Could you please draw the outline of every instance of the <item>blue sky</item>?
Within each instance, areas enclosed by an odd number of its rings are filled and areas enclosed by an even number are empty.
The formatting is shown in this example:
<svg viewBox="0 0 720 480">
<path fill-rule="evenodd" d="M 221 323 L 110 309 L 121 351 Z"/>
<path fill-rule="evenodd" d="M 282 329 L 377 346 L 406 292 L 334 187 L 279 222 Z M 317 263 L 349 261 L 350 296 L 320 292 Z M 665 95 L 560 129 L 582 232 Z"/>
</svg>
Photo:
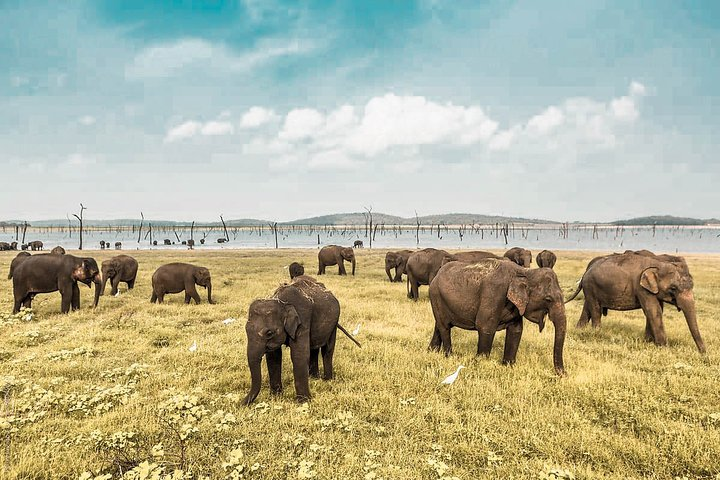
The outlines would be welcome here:
<svg viewBox="0 0 720 480">
<path fill-rule="evenodd" d="M 562 220 L 605 220 L 660 213 L 705 217 L 720 216 L 719 162 L 720 122 L 720 1 L 489 1 L 485 2 L 441 1 L 276 2 L 272 1 L 74 1 L 54 2 L 0 0 L 0 218 L 62 218 L 83 202 L 90 218 L 146 217 L 191 220 L 250 217 L 282 220 L 343 211 L 358 211 L 369 204 L 377 211 L 404 215 L 461 212 L 514 215 Z"/>
</svg>

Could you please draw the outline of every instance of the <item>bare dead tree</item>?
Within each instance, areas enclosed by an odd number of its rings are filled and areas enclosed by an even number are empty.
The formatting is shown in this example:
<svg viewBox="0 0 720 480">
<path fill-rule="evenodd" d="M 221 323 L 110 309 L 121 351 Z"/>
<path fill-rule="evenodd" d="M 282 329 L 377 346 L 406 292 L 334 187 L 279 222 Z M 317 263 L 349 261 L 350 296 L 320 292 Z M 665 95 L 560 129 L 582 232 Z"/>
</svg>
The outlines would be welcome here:
<svg viewBox="0 0 720 480">
<path fill-rule="evenodd" d="M 366 217 L 366 236 L 367 238 L 368 228 L 368 223 L 369 225 L 369 230 L 370 234 L 369 239 L 369 248 L 372 248 L 373 237 L 372 232 L 373 234 L 373 223 L 372 206 L 368 207 L 363 207 L 366 211 L 367 212 Z"/>
<path fill-rule="evenodd" d="M 142 211 L 141 214 L 141 221 L 140 226 L 138 232 L 138 243 L 140 243 L 141 239 L 141 234 L 144 220 L 144 216 Z"/>
<path fill-rule="evenodd" d="M 275 223 L 270 223 L 268 224 L 270 228 L 274 233 L 275 243 L 275 248 L 278 249 L 278 241 L 277 226 L 277 222 L 273 222 Z"/>
<path fill-rule="evenodd" d="M 194 220 L 191 225 L 190 232 L 190 239 L 194 241 L 194 235 L 193 237 L 195 222 Z"/>
<path fill-rule="evenodd" d="M 80 227 L 79 230 L 79 250 L 83 250 L 83 213 L 86 208 L 86 206 L 85 208 L 81 202 L 80 205 L 80 215 L 74 214 L 72 215 L 74 216 L 78 219 Z"/>
<path fill-rule="evenodd" d="M 416 222 L 417 226 L 416 231 L 416 245 L 420 246 L 419 245 L 419 237 L 420 225 L 419 217 L 417 213 L 417 211 L 415 211 Z"/>
<path fill-rule="evenodd" d="M 222 215 L 220 215 L 220 217 L 223 227 L 225 235 L 226 241 L 229 242 L 229 237 L 228 233 L 227 228 Z"/>
<path fill-rule="evenodd" d="M 70 216 L 66 214 L 66 216 L 68 223 L 68 230 L 69 238 L 72 238 L 72 228 L 71 221 L 69 217 Z"/>
</svg>

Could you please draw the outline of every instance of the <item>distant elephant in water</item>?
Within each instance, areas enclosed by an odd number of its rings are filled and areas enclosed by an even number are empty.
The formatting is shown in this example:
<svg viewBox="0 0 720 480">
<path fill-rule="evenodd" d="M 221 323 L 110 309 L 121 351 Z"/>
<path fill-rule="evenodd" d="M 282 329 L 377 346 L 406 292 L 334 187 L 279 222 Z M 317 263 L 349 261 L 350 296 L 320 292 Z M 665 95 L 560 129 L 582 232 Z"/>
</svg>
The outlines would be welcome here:
<svg viewBox="0 0 720 480">
<path fill-rule="evenodd" d="M 134 288 L 138 269 L 138 263 L 134 258 L 127 255 L 119 255 L 102 262 L 101 268 L 103 280 L 101 295 L 104 295 L 106 285 L 109 279 L 111 283 L 111 295 L 116 295 L 118 292 L 118 287 L 121 282 L 126 283 L 129 290 Z"/>
<path fill-rule="evenodd" d="M 288 267 L 291 280 L 297 277 L 304 275 L 304 266 L 297 262 L 292 262 Z"/>
<path fill-rule="evenodd" d="M 171 245 L 172 243 L 170 239 L 164 239 L 163 243 L 165 244 L 163 245 Z"/>
<path fill-rule="evenodd" d="M 529 268 L 532 262 L 532 255 L 531 251 L 518 247 L 514 247 L 505 252 L 504 257 L 508 258 L 517 264 L 524 267 Z"/>
<path fill-rule="evenodd" d="M 344 265 L 345 260 L 350 261 L 352 266 L 352 275 L 355 275 L 356 262 L 354 253 L 352 248 L 335 245 L 324 246 L 319 252 L 318 257 L 319 264 L 318 275 L 325 274 L 325 270 L 327 266 L 338 265 L 338 275 L 346 275 L 346 271 Z"/>
<path fill-rule="evenodd" d="M 61 246 L 57 246 L 53 248 L 50 253 L 52 254 L 63 255 L 66 253 L 65 249 Z"/>
<path fill-rule="evenodd" d="M 414 251 L 410 250 L 399 250 L 401 251 L 387 252 L 385 258 L 385 270 L 388 277 L 391 282 L 402 282 L 402 275 L 406 273 L 405 269 L 407 261 Z M 391 269 L 395 269 L 394 278 L 391 274 Z"/>
<path fill-rule="evenodd" d="M 199 267 L 185 263 L 171 263 L 159 267 L 152 276 L 152 282 L 153 292 L 151 298 L 151 302 L 163 303 L 165 294 L 169 294 L 179 293 L 185 290 L 185 303 L 189 304 L 191 299 L 195 300 L 196 304 L 200 303 L 200 298 L 194 285 L 200 285 L 207 289 L 208 297 L 208 303 L 212 304 L 216 303 L 212 300 L 212 289 L 211 276 L 209 270 L 204 267 Z"/>
<path fill-rule="evenodd" d="M 553 268 L 557 260 L 556 255 L 552 252 L 548 250 L 542 250 L 536 257 L 536 262 L 539 268 L 543 268 L 544 267 L 549 268 Z"/>
<path fill-rule="evenodd" d="M 445 251 L 432 248 L 427 248 L 422 250 L 412 253 L 406 262 L 406 266 L 408 298 L 418 301 L 419 295 L 419 285 L 429 285 L 447 258 L 452 258 L 451 254 Z"/>
<path fill-rule="evenodd" d="M 200 239 L 201 246 L 202 245 L 206 244 L 205 243 L 205 239 L 204 238 Z"/>
<path fill-rule="evenodd" d="M 27 257 L 16 265 L 12 273 L 14 300 L 13 313 L 17 313 L 21 307 L 31 308 L 33 298 L 40 293 L 51 293 L 59 290 L 62 298 L 61 307 L 62 313 L 67 313 L 71 310 L 76 310 L 80 308 L 80 292 L 77 282 L 85 283 L 89 288 L 91 282 L 95 285 L 94 306 L 98 305 L 100 290 L 102 285 L 100 272 L 96 262 L 93 258 L 82 258 L 69 255 L 48 255 L 36 255 Z"/>
<path fill-rule="evenodd" d="M 224 244 L 222 243 L 227 243 L 228 241 L 228 239 L 226 238 L 218 238 L 217 241 L 217 243 Z"/>
<path fill-rule="evenodd" d="M 0 251 L 7 251 L 11 250 L 11 246 L 9 243 L 5 242 L 0 242 Z"/>
<path fill-rule="evenodd" d="M 98 243 L 100 243 L 101 250 L 105 249 L 106 247 L 106 242 L 103 240 L 102 240 Z"/>
<path fill-rule="evenodd" d="M 195 245 L 195 243 L 194 239 L 190 239 L 188 240 L 187 241 L 187 246 L 190 248 L 188 249 L 193 249 Z"/>
<path fill-rule="evenodd" d="M 21 246 L 21 250 L 24 251 L 28 250 L 29 249 L 29 245 L 27 244 L 22 244 Z"/>
<path fill-rule="evenodd" d="M 17 250 L 18 242 L 14 241 L 10 243 L 10 250 Z"/>
<path fill-rule="evenodd" d="M 12 260 L 9 271 L 8 278 L 8 279 L 12 279 L 14 270 L 16 269 L 17 265 L 18 265 L 27 258 L 31 256 L 30 252 L 23 251 L 19 253 L 18 253 L 16 257 Z"/>
<path fill-rule="evenodd" d="M 153 240 L 152 244 L 153 246 L 157 246 L 158 245 L 158 241 L 157 240 Z"/>
<path fill-rule="evenodd" d="M 115 243 L 115 249 L 117 250 L 121 250 L 122 248 L 122 242 L 119 242 L 119 241 Z"/>
<path fill-rule="evenodd" d="M 29 248 L 34 251 L 43 250 L 43 242 L 41 241 L 32 241 L 28 243 Z"/>
<path fill-rule="evenodd" d="M 363 248 L 364 245 L 362 240 L 356 240 L 355 242 L 354 240 L 353 248 Z"/>
</svg>

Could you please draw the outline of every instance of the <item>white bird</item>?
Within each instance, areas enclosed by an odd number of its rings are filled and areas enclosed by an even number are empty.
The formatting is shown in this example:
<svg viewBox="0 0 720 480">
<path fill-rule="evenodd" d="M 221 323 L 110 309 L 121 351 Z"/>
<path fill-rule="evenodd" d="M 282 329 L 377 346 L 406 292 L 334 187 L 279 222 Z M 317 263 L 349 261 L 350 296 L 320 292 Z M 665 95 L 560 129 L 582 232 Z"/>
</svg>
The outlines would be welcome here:
<svg viewBox="0 0 720 480">
<path fill-rule="evenodd" d="M 355 329 L 352 331 L 352 335 L 355 336 L 359 334 L 361 325 L 362 324 L 358 323 Z"/>
<path fill-rule="evenodd" d="M 113 296 L 118 297 L 120 296 L 120 291 L 118 291 L 118 293 L 117 291 L 115 295 Z"/>
<path fill-rule="evenodd" d="M 457 379 L 459 375 L 461 369 L 466 368 L 462 365 L 460 365 L 454 373 L 446 377 L 441 383 L 442 384 L 450 385 L 454 383 Z"/>
<path fill-rule="evenodd" d="M 191 352 L 195 352 L 197 349 L 197 343 L 195 340 L 192 345 L 189 347 L 189 351 Z"/>
<path fill-rule="evenodd" d="M 230 317 L 222 321 L 223 324 L 228 325 L 236 321 L 236 319 L 232 317 Z"/>
</svg>

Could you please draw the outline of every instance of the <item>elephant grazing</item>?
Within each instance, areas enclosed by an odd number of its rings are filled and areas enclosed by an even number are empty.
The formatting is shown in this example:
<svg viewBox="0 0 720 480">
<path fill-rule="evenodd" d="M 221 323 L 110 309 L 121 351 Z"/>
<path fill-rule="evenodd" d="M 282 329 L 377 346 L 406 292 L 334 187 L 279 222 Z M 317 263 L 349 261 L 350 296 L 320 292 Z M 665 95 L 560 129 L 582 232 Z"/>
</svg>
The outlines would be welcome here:
<svg viewBox="0 0 720 480">
<path fill-rule="evenodd" d="M 429 289 L 430 300 L 435 320 L 435 329 L 429 348 L 434 351 L 443 348 L 446 355 L 452 353 L 451 330 L 453 326 L 468 330 L 478 330 L 478 354 L 489 355 L 496 331 L 506 329 L 503 364 L 514 364 L 522 334 L 523 326 L 523 317 L 539 325 L 540 332 L 544 329 L 545 315 L 549 316 L 555 327 L 553 358 L 555 371 L 560 375 L 564 374 L 563 349 L 566 332 L 566 319 L 562 293 L 555 273 L 547 268 L 529 270 L 509 262 L 496 259 L 486 259 L 475 263 L 449 262 L 441 268 L 431 283 Z"/>
<path fill-rule="evenodd" d="M 419 285 L 429 285 L 444 263 L 453 258 L 452 255 L 445 251 L 432 248 L 427 248 L 411 254 L 406 263 L 407 284 L 408 298 L 418 301 L 419 293 Z"/>
<path fill-rule="evenodd" d="M 585 294 L 583 309 L 577 327 L 584 327 L 591 320 L 593 327 L 600 327 L 602 315 L 607 315 L 607 310 L 617 310 L 622 311 L 642 309 L 646 318 L 645 339 L 663 347 L 667 342 L 662 316 L 664 303 L 674 304 L 683 313 L 694 341 L 700 353 L 706 353 L 706 348 L 698 328 L 693 289 L 693 280 L 686 263 L 682 257 L 667 255 L 655 255 L 648 251 L 632 252 L 610 255 L 593 259 L 589 264 L 575 292 L 566 302 L 572 301 L 582 290 Z"/>
<path fill-rule="evenodd" d="M 344 261 L 350 261 L 352 266 L 352 274 L 354 277 L 356 264 L 355 255 L 353 249 L 349 247 L 344 247 L 336 245 L 330 245 L 322 248 L 318 254 L 318 260 L 319 264 L 318 275 L 325 274 L 325 270 L 327 266 L 338 265 L 338 275 L 346 275 L 346 271 L 344 265 Z"/>
<path fill-rule="evenodd" d="M 556 255 L 552 252 L 548 250 L 542 250 L 536 257 L 536 262 L 539 267 L 553 268 L 557 260 Z"/>
<path fill-rule="evenodd" d="M 16 266 L 12 274 L 14 297 L 14 304 L 13 313 L 17 313 L 21 306 L 29 308 L 35 295 L 39 293 L 48 293 L 59 291 L 62 297 L 61 308 L 62 313 L 68 313 L 70 309 L 75 310 L 80 309 L 80 294 L 78 282 L 84 283 L 89 287 L 91 282 L 95 285 L 94 306 L 98 306 L 101 286 L 101 276 L 96 261 L 92 258 L 82 258 L 69 255 L 55 255 L 47 254 L 27 257 Z"/>
<path fill-rule="evenodd" d="M 208 297 L 208 303 L 212 304 L 216 303 L 212 300 L 212 289 L 211 276 L 209 270 L 204 267 L 199 267 L 185 263 L 171 263 L 159 267 L 154 273 L 152 277 L 152 282 L 153 292 L 151 298 L 151 302 L 163 303 L 165 294 L 170 293 L 170 294 L 179 293 L 185 290 L 185 303 L 189 304 L 191 299 L 195 300 L 196 304 L 200 304 L 200 298 L 195 287 L 196 284 L 202 286 L 207 289 Z"/>
<path fill-rule="evenodd" d="M 391 282 L 402 282 L 402 275 L 406 273 L 405 269 L 407 261 L 414 252 L 411 250 L 399 250 L 401 251 L 387 252 L 385 258 L 385 270 L 388 277 Z M 395 273 L 394 278 L 391 274 L 391 271 L 394 267 Z"/>
<path fill-rule="evenodd" d="M 518 247 L 514 247 L 505 252 L 504 257 L 511 259 L 515 263 L 519 265 L 524 267 L 529 268 L 532 262 L 532 255 L 531 251 L 523 248 Z"/>
<path fill-rule="evenodd" d="M 251 389 L 243 401 L 247 406 L 256 399 L 261 387 L 261 360 L 265 355 L 267 366 L 271 392 L 276 395 L 282 393 L 282 344 L 289 347 L 293 370 L 296 398 L 300 402 L 308 401 L 311 397 L 309 389 L 309 376 L 319 377 L 319 366 L 318 355 L 322 352 L 324 372 L 323 379 L 328 380 L 333 379 L 333 358 L 337 328 L 353 339 L 344 328 L 339 325 L 340 306 L 335 296 L 312 278 L 303 276 L 295 279 L 291 284 L 280 286 L 269 299 L 259 299 L 252 302 L 249 308 L 248 321 L 246 325 L 247 341 L 247 356 L 251 377 Z"/>
<path fill-rule="evenodd" d="M 111 295 L 116 295 L 118 292 L 118 287 L 121 282 L 125 282 L 129 290 L 134 288 L 138 269 L 138 263 L 134 258 L 127 255 L 119 255 L 102 262 L 101 268 L 102 272 L 103 282 L 101 291 L 101 295 L 104 295 L 106 285 L 109 279 L 111 283 Z"/>
</svg>

